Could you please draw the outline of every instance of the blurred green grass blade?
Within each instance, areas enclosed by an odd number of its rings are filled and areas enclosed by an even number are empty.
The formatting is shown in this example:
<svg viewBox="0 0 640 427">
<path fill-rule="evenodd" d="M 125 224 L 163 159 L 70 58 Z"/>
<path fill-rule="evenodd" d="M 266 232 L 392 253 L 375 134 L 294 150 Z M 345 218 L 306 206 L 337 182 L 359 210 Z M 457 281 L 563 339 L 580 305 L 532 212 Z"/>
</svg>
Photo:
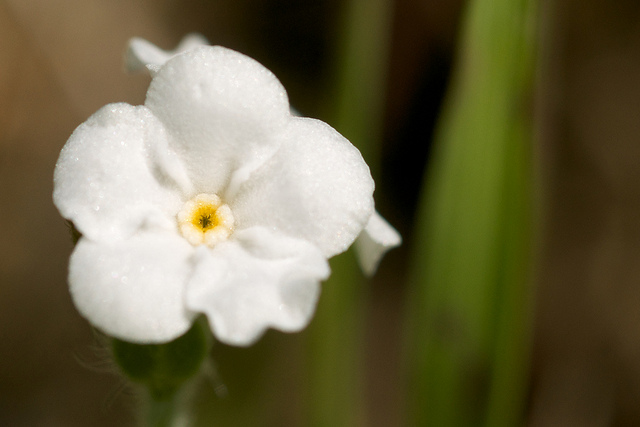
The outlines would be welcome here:
<svg viewBox="0 0 640 427">
<path fill-rule="evenodd" d="M 367 296 L 362 276 L 352 251 L 331 259 L 332 277 L 324 284 L 316 315 L 309 329 L 308 362 L 308 399 L 307 418 L 303 425 L 322 427 L 329 426 L 347 426 L 352 427 L 368 425 L 365 416 L 363 396 L 363 326 L 364 306 Z M 339 40 L 332 119 L 328 122 L 352 142 L 360 151 L 375 175 L 378 168 L 379 148 L 382 135 L 382 120 L 386 79 L 388 48 L 391 20 L 391 2 L 387 0 L 348 0 L 345 4 L 341 36 Z"/>
<path fill-rule="evenodd" d="M 415 247 L 410 296 L 409 345 L 411 418 L 415 425 L 453 426 L 518 424 L 526 380 L 530 334 L 529 328 L 531 217 L 531 135 L 530 116 L 535 28 L 535 4 L 533 0 L 471 0 L 467 5 L 456 68 L 439 123 L 430 167 L 424 189 Z"/>
<path fill-rule="evenodd" d="M 307 401 L 307 419 L 303 425 L 320 427 L 329 426 L 363 426 L 367 425 L 364 419 L 362 365 L 361 361 L 363 357 L 362 347 L 364 303 L 365 294 L 362 282 L 362 275 L 357 269 L 355 257 L 351 251 L 331 259 L 332 276 L 324 285 L 317 312 L 309 331 L 308 366 L 309 383 Z"/>
<path fill-rule="evenodd" d="M 339 68 L 337 73 L 336 90 L 335 120 L 331 124 L 357 147 L 372 170 L 372 175 L 376 177 L 378 170 L 380 144 L 382 137 L 382 132 L 389 48 L 392 19 L 392 2 L 388 0 L 348 0 L 345 4 L 346 8 L 343 19 L 343 35 L 339 49 Z"/>
</svg>

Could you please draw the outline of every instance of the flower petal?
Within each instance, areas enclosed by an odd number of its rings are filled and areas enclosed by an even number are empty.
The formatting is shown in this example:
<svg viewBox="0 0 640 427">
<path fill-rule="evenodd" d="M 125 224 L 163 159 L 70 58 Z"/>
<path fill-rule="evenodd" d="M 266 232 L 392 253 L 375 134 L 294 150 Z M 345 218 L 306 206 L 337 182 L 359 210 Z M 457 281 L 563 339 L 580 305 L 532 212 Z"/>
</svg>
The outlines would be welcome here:
<svg viewBox="0 0 640 427">
<path fill-rule="evenodd" d="M 162 126 L 145 107 L 134 107 L 127 104 L 112 104 L 102 108 L 76 129 L 62 150 L 54 171 L 54 202 L 63 217 L 69 219 L 82 234 L 94 240 L 108 240 L 121 239 L 131 235 L 142 227 L 154 224 L 168 229 L 175 226 L 171 218 L 181 206 L 179 186 L 188 184 L 186 173 L 180 171 L 180 165 L 167 149 L 161 150 L 166 143 Z M 152 139 L 152 150 L 146 143 Z"/>
<path fill-rule="evenodd" d="M 356 254 L 361 268 L 365 274 L 370 276 L 374 274 L 383 255 L 389 250 L 400 245 L 402 241 L 400 234 L 376 211 L 371 216 L 367 225 L 355 242 Z"/>
<path fill-rule="evenodd" d="M 144 233 L 114 244 L 97 243 L 84 238 L 80 239 L 70 259 L 69 274 L 70 291 L 77 308 L 93 325 L 109 335 L 128 341 L 142 343 L 157 343 L 172 340 L 188 330 L 195 315 L 185 309 L 184 296 L 185 285 L 191 269 L 189 258 L 194 252 L 193 247 L 175 233 Z"/>
<path fill-rule="evenodd" d="M 217 46 L 205 46 L 188 51 L 169 60 L 158 72 L 151 82 L 145 103 L 163 123 L 172 136 L 171 145 L 189 167 L 189 173 L 197 192 L 221 194 L 228 182 L 232 171 L 249 164 L 258 164 L 273 153 L 281 141 L 274 137 L 290 120 L 289 105 L 285 89 L 271 72 L 254 60 L 237 52 Z"/>
<path fill-rule="evenodd" d="M 283 142 L 278 152 L 253 174 L 239 189 L 235 197 L 228 197 L 227 201 L 233 209 L 237 229 L 258 225 L 272 227 L 292 236 L 305 239 L 317 245 L 327 257 L 345 251 L 362 231 L 373 211 L 373 196 L 374 184 L 367 166 L 358 150 L 336 131 L 321 121 L 305 118 L 292 118 L 291 124 L 281 136 Z"/>
<path fill-rule="evenodd" d="M 125 67 L 128 71 L 133 72 L 138 71 L 144 68 L 148 69 L 153 76 L 161 66 L 167 61 L 177 54 L 196 48 L 196 47 L 209 44 L 206 38 L 200 34 L 192 33 L 184 37 L 175 50 L 167 51 L 159 48 L 153 44 L 141 38 L 135 37 L 130 40 L 125 58 Z"/>
<path fill-rule="evenodd" d="M 257 340 L 267 328 L 271 327 L 287 332 L 298 331 L 305 327 L 313 315 L 320 289 L 319 282 L 327 278 L 330 272 L 327 261 L 315 247 L 307 242 L 283 236 L 263 228 L 257 227 L 236 232 L 233 240 L 218 245 L 211 251 L 203 248 L 198 251 L 199 260 L 188 287 L 186 298 L 188 309 L 206 314 L 215 336 L 222 342 L 233 345 L 248 346 Z"/>
</svg>

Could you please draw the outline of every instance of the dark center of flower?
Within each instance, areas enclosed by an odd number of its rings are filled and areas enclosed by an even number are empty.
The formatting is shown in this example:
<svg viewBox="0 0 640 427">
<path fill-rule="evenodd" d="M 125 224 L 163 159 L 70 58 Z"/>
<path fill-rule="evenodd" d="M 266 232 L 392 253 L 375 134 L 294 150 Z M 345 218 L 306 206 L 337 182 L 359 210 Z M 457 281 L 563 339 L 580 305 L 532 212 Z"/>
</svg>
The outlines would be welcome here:
<svg viewBox="0 0 640 427">
<path fill-rule="evenodd" d="M 210 214 L 205 214 L 201 215 L 199 219 L 199 223 L 200 227 L 204 230 L 211 228 L 214 224 L 214 222 L 212 219 L 212 214 L 208 213 Z"/>
<path fill-rule="evenodd" d="M 203 203 L 198 206 L 195 211 L 193 217 L 192 221 L 195 226 L 204 232 L 215 227 L 219 221 L 216 218 L 216 214 L 217 208 L 212 205 Z"/>
<path fill-rule="evenodd" d="M 233 215 L 228 205 L 222 203 L 220 197 L 214 194 L 201 193 L 185 203 L 182 210 L 177 215 L 178 226 L 182 234 L 191 244 L 196 245 L 205 244 L 210 247 L 214 246 L 218 243 L 225 240 L 232 234 L 234 226 L 234 220 Z"/>
</svg>

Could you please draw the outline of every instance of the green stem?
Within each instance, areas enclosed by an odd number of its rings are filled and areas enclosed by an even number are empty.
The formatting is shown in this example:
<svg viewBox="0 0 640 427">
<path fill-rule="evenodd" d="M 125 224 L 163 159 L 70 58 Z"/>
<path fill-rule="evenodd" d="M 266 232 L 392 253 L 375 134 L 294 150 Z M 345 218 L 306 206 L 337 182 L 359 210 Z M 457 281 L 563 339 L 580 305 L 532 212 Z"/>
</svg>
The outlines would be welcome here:
<svg viewBox="0 0 640 427">
<path fill-rule="evenodd" d="M 150 398 L 148 404 L 146 427 L 175 427 L 179 425 L 177 421 L 178 410 L 177 406 L 176 397 L 175 395 L 169 398 L 158 399 Z"/>
<path fill-rule="evenodd" d="M 355 426 L 366 425 L 362 418 L 363 403 L 362 398 L 362 374 L 361 369 L 362 351 L 362 299 L 363 293 L 360 273 L 353 267 L 357 264 L 350 251 L 331 260 L 332 276 L 323 286 L 323 292 L 319 308 L 310 330 L 310 337 L 308 353 L 310 380 L 309 396 L 308 400 L 309 404 L 306 425 L 313 426 Z"/>
<path fill-rule="evenodd" d="M 170 342 L 161 344 L 138 344 L 115 339 L 111 340 L 113 359 L 124 376 L 144 389 L 147 393 L 144 414 L 142 418 L 143 425 L 150 427 L 171 427 L 185 424 L 186 412 L 181 410 L 191 396 L 192 389 L 211 347 L 211 339 L 205 319 L 199 318 L 185 334 Z"/>
<path fill-rule="evenodd" d="M 198 377 L 184 383 L 175 393 L 165 394 L 161 396 L 157 395 L 152 392 L 148 393 L 145 409 L 146 421 L 143 425 L 145 427 L 185 427 L 195 425 L 197 417 L 193 412 L 196 394 L 201 382 L 202 377 Z"/>
<path fill-rule="evenodd" d="M 374 176 L 378 173 L 379 151 L 382 135 L 382 128 L 384 109 L 392 15 L 392 3 L 388 0 L 351 0 L 346 3 L 343 20 L 343 32 L 338 49 L 339 55 L 334 107 L 335 115 L 332 125 L 358 148 L 371 169 Z"/>
<path fill-rule="evenodd" d="M 533 185 L 531 107 L 535 46 L 536 0 L 472 0 L 467 5 L 456 69 L 439 122 L 420 212 L 410 293 L 411 316 L 406 332 L 410 336 L 411 425 L 463 426 L 509 426 L 521 424 L 526 393 L 531 334 L 531 266 Z"/>
<path fill-rule="evenodd" d="M 366 293 L 362 277 L 351 251 L 331 260 L 332 276 L 323 286 L 323 292 L 314 321 L 311 326 L 308 354 L 310 385 L 307 389 L 310 395 L 306 426 L 352 426 L 369 425 L 364 414 L 363 347 L 362 343 L 364 308 Z M 330 123 L 359 149 L 375 176 L 379 155 L 379 148 L 382 135 L 382 124 L 392 3 L 388 0 L 350 0 L 346 2 L 339 41 L 332 119 Z"/>
</svg>

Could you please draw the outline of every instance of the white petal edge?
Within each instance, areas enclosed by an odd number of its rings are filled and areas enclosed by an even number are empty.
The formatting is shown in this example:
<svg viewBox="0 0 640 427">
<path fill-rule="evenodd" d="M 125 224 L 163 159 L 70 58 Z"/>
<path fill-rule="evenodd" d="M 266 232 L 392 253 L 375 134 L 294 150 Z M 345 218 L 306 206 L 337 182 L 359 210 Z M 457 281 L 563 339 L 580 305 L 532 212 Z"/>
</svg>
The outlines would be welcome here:
<svg viewBox="0 0 640 427">
<path fill-rule="evenodd" d="M 177 234 L 163 233 L 146 233 L 115 244 L 100 244 L 81 237 L 71 257 L 69 268 L 69 280 L 71 295 L 78 310 L 90 323 L 110 336 L 135 343 L 162 343 L 176 338 L 188 330 L 196 314 L 186 310 L 184 303 L 184 290 L 191 268 L 190 257 L 194 251 L 193 247 Z"/>
<path fill-rule="evenodd" d="M 173 170 L 162 172 L 163 164 L 169 164 L 170 153 L 166 149 L 166 135 L 162 126 L 148 109 L 122 103 L 106 105 L 75 130 L 61 151 L 54 173 L 54 203 L 63 217 L 73 222 L 76 228 L 85 236 L 94 240 L 109 241 L 124 239 L 149 225 L 168 229 L 175 226 L 173 217 L 181 205 L 180 191 L 171 182 L 171 175 L 179 176 L 177 163 L 173 165 Z M 156 149 L 164 146 L 165 150 L 161 155 Z M 162 157 L 162 161 L 158 164 L 154 159 Z"/>
<path fill-rule="evenodd" d="M 250 176 L 237 191 L 226 199 L 233 211 L 238 229 L 254 226 L 271 227 L 291 236 L 307 240 L 320 248 L 327 258 L 347 250 L 367 223 L 374 210 L 373 195 L 374 183 L 369 170 L 360 153 L 350 142 L 328 125 L 318 120 L 306 118 L 292 118 L 290 126 L 279 137 L 283 143 L 276 154 Z"/>
<path fill-rule="evenodd" d="M 374 274 L 383 256 L 387 251 L 396 247 L 402 243 L 402 239 L 399 233 L 376 211 L 371 216 L 367 225 L 355 242 L 355 247 L 358 261 L 361 268 L 366 275 L 370 276 Z"/>
<path fill-rule="evenodd" d="M 144 39 L 136 37 L 132 38 L 129 42 L 125 56 L 125 68 L 130 72 L 136 72 L 146 68 L 152 76 L 155 74 L 164 63 L 176 55 L 193 49 L 197 47 L 210 44 L 204 36 L 196 33 L 192 33 L 185 36 L 175 50 L 164 50 Z"/>
<path fill-rule="evenodd" d="M 219 244 L 212 251 L 202 248 L 198 250 L 197 266 L 188 286 L 186 298 L 188 308 L 205 314 L 217 339 L 224 343 L 237 346 L 249 346 L 259 339 L 268 328 L 273 328 L 286 332 L 294 332 L 303 329 L 312 318 L 320 291 L 320 282 L 329 276 L 330 271 L 327 261 L 316 247 L 305 241 L 284 236 L 263 228 L 257 227 L 236 232 L 233 240 Z"/>
<path fill-rule="evenodd" d="M 162 122 L 171 136 L 171 146 L 189 168 L 189 175 L 198 192 L 220 194 L 227 185 L 232 172 L 249 164 L 259 164 L 274 153 L 280 144 L 278 136 L 291 119 L 286 91 L 277 78 L 266 68 L 248 56 L 219 46 L 205 46 L 190 50 L 167 61 L 153 78 L 148 91 L 145 104 Z"/>
</svg>

